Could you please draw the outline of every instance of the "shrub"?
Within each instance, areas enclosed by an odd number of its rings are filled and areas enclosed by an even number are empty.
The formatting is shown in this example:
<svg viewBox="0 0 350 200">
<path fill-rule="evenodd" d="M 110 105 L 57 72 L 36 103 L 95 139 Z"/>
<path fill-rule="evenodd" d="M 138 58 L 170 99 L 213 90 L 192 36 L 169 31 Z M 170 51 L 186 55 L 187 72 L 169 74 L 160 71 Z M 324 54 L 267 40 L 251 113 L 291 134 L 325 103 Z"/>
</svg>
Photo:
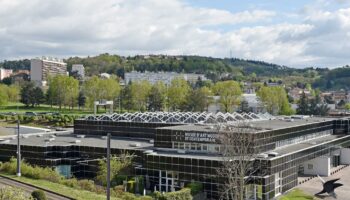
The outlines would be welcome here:
<svg viewBox="0 0 350 200">
<path fill-rule="evenodd" d="M 5 116 L 4 115 L 0 115 L 0 120 L 4 120 L 5 118 Z"/>
<path fill-rule="evenodd" d="M 35 200 L 47 200 L 46 196 L 44 192 L 45 191 L 40 190 L 36 190 L 32 192 L 31 195 Z"/>
<path fill-rule="evenodd" d="M 23 115 L 19 115 L 18 118 L 21 122 L 22 121 L 24 120 L 24 116 Z"/>
<path fill-rule="evenodd" d="M 131 180 L 127 182 L 127 186 L 128 192 L 133 193 L 135 193 L 135 181 L 133 180 Z"/>
<path fill-rule="evenodd" d="M 203 189 L 203 184 L 201 183 L 196 182 L 192 182 L 192 183 L 187 184 L 186 188 L 189 188 L 191 190 L 191 194 L 194 195 L 195 195 L 202 191 Z"/>
<path fill-rule="evenodd" d="M 154 198 L 157 200 L 192 200 L 191 190 L 189 188 L 185 188 L 175 192 L 170 192 L 163 194 L 162 194 L 159 192 L 154 192 Z"/>
<path fill-rule="evenodd" d="M 79 187 L 84 190 L 92 191 L 92 192 L 96 191 L 96 190 L 95 186 L 94 181 L 85 179 L 81 180 L 79 180 L 78 183 Z"/>
<path fill-rule="evenodd" d="M 63 179 L 61 182 L 61 184 L 63 184 L 69 187 L 75 188 L 79 188 L 78 181 L 76 178 L 73 178 L 69 179 Z"/>
</svg>

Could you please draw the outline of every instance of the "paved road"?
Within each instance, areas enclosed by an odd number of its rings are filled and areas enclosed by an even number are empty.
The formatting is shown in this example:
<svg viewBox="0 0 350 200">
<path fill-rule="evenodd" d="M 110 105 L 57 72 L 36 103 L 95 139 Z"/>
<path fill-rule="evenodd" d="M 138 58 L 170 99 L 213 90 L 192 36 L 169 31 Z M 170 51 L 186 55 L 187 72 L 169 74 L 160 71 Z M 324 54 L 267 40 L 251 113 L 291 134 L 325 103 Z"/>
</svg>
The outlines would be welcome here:
<svg viewBox="0 0 350 200">
<path fill-rule="evenodd" d="M 329 177 L 322 177 L 325 181 L 333 179 L 340 178 L 340 180 L 336 182 L 338 183 L 342 183 L 344 185 L 334 190 L 337 195 L 337 200 L 349 200 L 350 198 L 350 167 L 346 167 L 333 175 Z M 296 187 L 312 195 L 317 193 L 321 191 L 323 187 L 321 181 L 317 178 L 313 178 L 313 179 L 309 181 L 298 186 Z M 324 196 L 319 196 L 318 198 L 326 200 L 332 200 L 336 199 L 332 197 L 327 195 L 322 195 Z"/>
<path fill-rule="evenodd" d="M 25 184 L 19 183 L 15 181 L 9 179 L 3 178 L 5 177 L 0 177 L 0 185 L 5 185 L 14 187 L 22 189 L 30 194 L 33 191 L 38 189 L 39 188 L 29 186 Z M 69 200 L 69 199 L 55 194 L 51 193 L 45 191 L 45 193 L 48 199 L 51 200 Z"/>
</svg>

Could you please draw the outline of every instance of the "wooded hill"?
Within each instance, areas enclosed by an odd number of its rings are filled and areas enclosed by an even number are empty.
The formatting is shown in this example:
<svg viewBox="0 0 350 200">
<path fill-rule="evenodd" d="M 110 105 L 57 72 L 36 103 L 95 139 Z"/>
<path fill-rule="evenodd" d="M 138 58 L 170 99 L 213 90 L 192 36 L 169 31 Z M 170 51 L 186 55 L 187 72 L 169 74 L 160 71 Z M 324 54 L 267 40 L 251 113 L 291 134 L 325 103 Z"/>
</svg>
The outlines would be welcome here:
<svg viewBox="0 0 350 200">
<path fill-rule="evenodd" d="M 178 56 L 154 55 L 125 57 L 117 55 L 111 55 L 106 53 L 90 57 L 71 57 L 65 60 L 68 65 L 68 70 L 71 69 L 72 64 L 84 64 L 87 76 L 96 75 L 104 72 L 117 75 L 123 77 L 125 71 L 150 71 L 154 72 L 163 71 L 168 71 L 190 73 L 197 73 L 206 74 L 208 78 L 214 81 L 231 79 L 239 81 L 244 80 L 266 81 L 270 79 L 273 80 L 281 80 L 288 85 L 304 84 L 308 83 L 323 90 L 340 89 L 349 89 L 350 84 L 350 67 L 348 66 L 331 70 L 322 68 L 310 68 L 298 69 L 274 64 L 261 61 L 247 60 L 236 58 L 218 58 L 195 56 Z M 5 61 L 0 63 L 0 67 L 17 70 L 20 69 L 30 69 L 30 60 L 26 59 L 25 60 Z"/>
</svg>

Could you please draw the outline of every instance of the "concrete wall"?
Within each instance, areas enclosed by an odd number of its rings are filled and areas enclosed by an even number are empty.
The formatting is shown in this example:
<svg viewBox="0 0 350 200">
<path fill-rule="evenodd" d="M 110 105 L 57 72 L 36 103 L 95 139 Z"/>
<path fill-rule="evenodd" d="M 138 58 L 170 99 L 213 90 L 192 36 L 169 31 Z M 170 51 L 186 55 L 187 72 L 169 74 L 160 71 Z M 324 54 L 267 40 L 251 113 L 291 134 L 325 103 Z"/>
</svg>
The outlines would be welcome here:
<svg viewBox="0 0 350 200">
<path fill-rule="evenodd" d="M 304 166 L 304 174 L 312 175 L 329 176 L 330 176 L 330 170 L 331 164 L 330 166 L 331 159 L 328 157 L 319 157 L 308 161 L 303 164 Z"/>
<path fill-rule="evenodd" d="M 346 165 L 350 164 L 350 149 L 348 148 L 342 148 L 340 152 L 340 164 L 345 165 Z"/>
</svg>

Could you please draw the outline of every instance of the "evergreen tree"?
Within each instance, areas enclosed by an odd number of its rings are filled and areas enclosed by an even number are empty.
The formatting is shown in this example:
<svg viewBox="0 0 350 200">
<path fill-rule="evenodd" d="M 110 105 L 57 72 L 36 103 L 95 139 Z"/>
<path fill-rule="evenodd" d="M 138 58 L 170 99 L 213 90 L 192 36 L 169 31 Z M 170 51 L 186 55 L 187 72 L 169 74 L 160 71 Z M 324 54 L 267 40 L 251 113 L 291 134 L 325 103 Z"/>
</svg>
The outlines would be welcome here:
<svg viewBox="0 0 350 200">
<path fill-rule="evenodd" d="M 297 110 L 297 114 L 305 115 L 309 114 L 309 111 L 308 100 L 304 91 L 303 92 L 301 96 L 299 101 Z"/>
</svg>

